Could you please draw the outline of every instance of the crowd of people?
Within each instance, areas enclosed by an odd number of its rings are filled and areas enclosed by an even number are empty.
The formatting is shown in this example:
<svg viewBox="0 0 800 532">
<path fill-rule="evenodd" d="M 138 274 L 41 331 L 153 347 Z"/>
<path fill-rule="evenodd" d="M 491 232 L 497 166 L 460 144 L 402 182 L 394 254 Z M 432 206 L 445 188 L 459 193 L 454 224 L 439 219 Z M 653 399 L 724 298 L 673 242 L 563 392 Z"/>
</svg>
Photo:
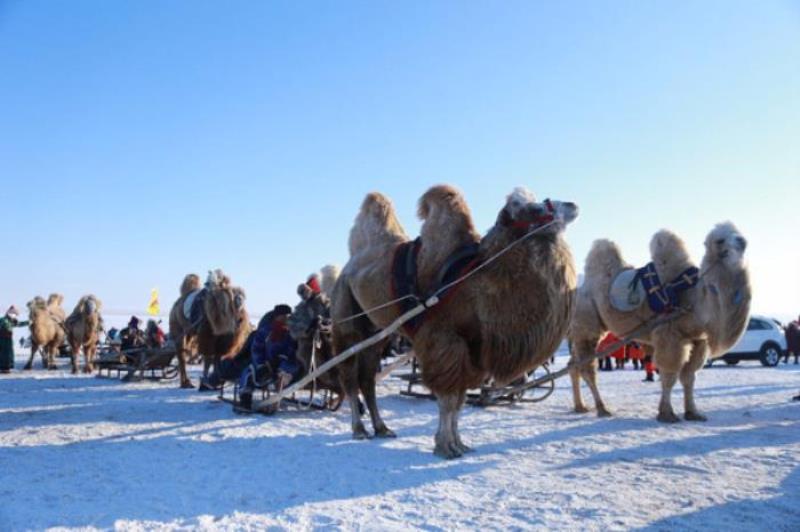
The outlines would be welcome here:
<svg viewBox="0 0 800 532">
<path fill-rule="evenodd" d="M 601 359 L 599 363 L 599 369 L 602 371 L 625 370 L 627 362 L 631 362 L 634 370 L 643 370 L 645 373 L 644 381 L 653 383 L 656 370 L 652 355 L 648 355 L 642 345 L 637 342 L 631 342 L 620 346 L 609 355 Z M 620 342 L 620 338 L 609 332 L 601 340 L 595 350 L 599 353 L 605 351 Z"/>
</svg>

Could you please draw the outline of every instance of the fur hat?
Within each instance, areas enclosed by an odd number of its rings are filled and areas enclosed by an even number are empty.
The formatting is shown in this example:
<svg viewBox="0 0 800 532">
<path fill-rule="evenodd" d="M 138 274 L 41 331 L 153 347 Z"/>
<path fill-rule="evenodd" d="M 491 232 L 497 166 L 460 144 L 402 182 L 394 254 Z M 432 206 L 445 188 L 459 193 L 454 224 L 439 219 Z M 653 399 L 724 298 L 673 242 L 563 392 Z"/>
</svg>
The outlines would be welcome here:
<svg viewBox="0 0 800 532">
<path fill-rule="evenodd" d="M 136 327 L 139 325 L 140 321 L 136 316 L 132 316 L 129 321 L 128 325 L 131 327 Z"/>
<path fill-rule="evenodd" d="M 316 294 L 321 292 L 321 289 L 318 274 L 315 273 L 310 275 L 307 280 L 305 284 L 310 288 L 312 292 Z"/>
<path fill-rule="evenodd" d="M 289 305 L 283 304 L 277 304 L 274 308 L 272 312 L 274 317 L 285 315 L 289 315 L 292 313 L 292 309 Z"/>
</svg>

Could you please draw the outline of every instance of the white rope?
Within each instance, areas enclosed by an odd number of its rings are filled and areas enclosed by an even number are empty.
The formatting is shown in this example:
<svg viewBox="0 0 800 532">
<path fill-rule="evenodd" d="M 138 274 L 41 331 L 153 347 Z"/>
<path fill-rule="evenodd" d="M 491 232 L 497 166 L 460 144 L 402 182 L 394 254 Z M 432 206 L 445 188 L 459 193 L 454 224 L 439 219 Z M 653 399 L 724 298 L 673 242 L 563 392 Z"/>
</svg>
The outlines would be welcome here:
<svg viewBox="0 0 800 532">
<path fill-rule="evenodd" d="M 531 230 L 521 237 L 510 243 L 497 253 L 469 272 L 449 283 L 441 287 L 434 292 L 433 296 L 437 297 L 443 292 L 461 283 L 489 265 L 518 244 L 557 222 L 552 221 L 535 228 Z M 371 308 L 356 314 L 337 321 L 336 323 L 344 323 L 367 315 L 375 311 L 389 307 L 407 299 L 418 300 L 418 297 L 412 294 L 406 295 Z"/>
</svg>

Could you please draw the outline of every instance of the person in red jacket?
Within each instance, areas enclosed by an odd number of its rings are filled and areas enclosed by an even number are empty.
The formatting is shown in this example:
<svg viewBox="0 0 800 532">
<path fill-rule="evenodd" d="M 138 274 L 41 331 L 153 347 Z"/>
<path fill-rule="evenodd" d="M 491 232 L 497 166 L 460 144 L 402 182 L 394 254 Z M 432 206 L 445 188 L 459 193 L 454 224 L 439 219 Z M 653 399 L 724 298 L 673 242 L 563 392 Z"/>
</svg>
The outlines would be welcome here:
<svg viewBox="0 0 800 532">
<path fill-rule="evenodd" d="M 601 370 L 606 371 L 612 371 L 611 358 L 624 358 L 625 350 L 624 346 L 620 346 L 620 347 L 601 360 Z M 621 340 L 610 331 L 599 343 L 596 349 L 597 353 L 603 352 L 610 348 L 614 344 Z"/>
<path fill-rule="evenodd" d="M 644 358 L 644 351 L 641 346 L 638 342 L 632 342 L 626 345 L 626 352 L 627 358 L 632 359 L 634 370 L 639 370 L 640 364 L 643 368 L 644 364 L 643 360 Z"/>
</svg>

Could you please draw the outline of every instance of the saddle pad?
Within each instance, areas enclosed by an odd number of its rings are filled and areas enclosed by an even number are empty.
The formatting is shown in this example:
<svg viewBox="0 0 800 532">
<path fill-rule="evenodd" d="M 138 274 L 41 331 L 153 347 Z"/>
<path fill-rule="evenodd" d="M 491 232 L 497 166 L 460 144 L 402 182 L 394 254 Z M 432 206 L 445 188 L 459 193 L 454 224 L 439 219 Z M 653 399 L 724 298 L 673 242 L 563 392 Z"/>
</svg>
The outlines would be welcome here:
<svg viewBox="0 0 800 532">
<path fill-rule="evenodd" d="M 191 321 L 192 315 L 191 311 L 195 301 L 198 295 L 201 291 L 201 289 L 196 289 L 189 293 L 184 301 L 183 308 L 183 312 L 184 316 L 187 320 Z"/>
<path fill-rule="evenodd" d="M 622 312 L 630 312 L 639 308 L 646 298 L 645 290 L 637 278 L 637 269 L 630 268 L 621 271 L 613 280 L 609 291 L 609 300 L 612 307 L 616 310 Z"/>
</svg>

